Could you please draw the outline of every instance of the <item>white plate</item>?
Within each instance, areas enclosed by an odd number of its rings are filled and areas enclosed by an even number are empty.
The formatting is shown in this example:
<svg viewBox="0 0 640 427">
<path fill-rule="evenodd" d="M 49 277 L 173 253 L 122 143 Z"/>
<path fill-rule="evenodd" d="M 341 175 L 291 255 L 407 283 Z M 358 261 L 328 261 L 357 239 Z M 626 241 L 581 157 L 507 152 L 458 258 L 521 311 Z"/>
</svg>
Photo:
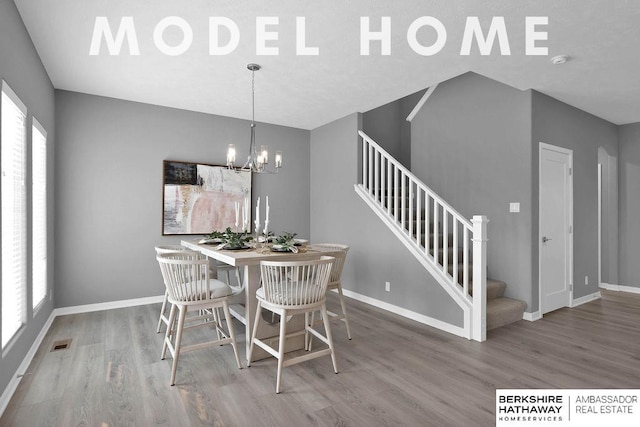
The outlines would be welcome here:
<svg viewBox="0 0 640 427">
<path fill-rule="evenodd" d="M 298 245 L 303 245 L 308 243 L 308 240 L 304 239 L 294 239 L 295 244 Z"/>
<path fill-rule="evenodd" d="M 203 238 L 197 243 L 202 244 L 217 244 L 222 243 L 222 239 L 218 238 L 211 239 L 205 238 Z"/>
<path fill-rule="evenodd" d="M 280 245 L 274 245 L 271 247 L 271 251 L 276 252 L 291 252 L 291 249 L 289 248 L 283 247 Z"/>
</svg>

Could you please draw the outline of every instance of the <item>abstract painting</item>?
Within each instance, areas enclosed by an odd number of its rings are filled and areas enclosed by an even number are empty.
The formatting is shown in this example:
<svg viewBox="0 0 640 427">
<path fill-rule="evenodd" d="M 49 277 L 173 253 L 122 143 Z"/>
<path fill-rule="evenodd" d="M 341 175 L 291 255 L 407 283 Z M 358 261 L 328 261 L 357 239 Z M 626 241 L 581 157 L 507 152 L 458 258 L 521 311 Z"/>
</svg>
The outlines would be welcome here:
<svg viewBox="0 0 640 427">
<path fill-rule="evenodd" d="M 163 165 L 163 235 L 208 234 L 215 230 L 222 231 L 228 227 L 236 231 L 236 219 L 239 215 L 239 228 L 242 229 L 242 218 L 241 213 L 236 214 L 236 206 L 242 208 L 247 207 L 248 228 L 251 226 L 251 192 L 252 176 L 251 172 L 237 169 L 230 169 L 224 166 L 164 160 Z"/>
</svg>

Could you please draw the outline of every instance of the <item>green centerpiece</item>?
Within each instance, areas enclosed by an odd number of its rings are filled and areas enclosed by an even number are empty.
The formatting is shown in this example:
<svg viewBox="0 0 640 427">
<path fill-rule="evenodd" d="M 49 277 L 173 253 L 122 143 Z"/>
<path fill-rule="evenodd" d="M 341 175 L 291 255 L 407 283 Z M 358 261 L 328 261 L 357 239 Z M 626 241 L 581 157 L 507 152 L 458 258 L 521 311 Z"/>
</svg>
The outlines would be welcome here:
<svg viewBox="0 0 640 427">
<path fill-rule="evenodd" d="M 295 241 L 294 237 L 298 234 L 294 233 L 285 232 L 273 240 L 274 244 L 273 247 L 278 250 L 285 251 L 285 250 L 290 251 L 295 251 Z"/>
<path fill-rule="evenodd" d="M 251 239 L 247 232 L 233 232 L 231 228 L 227 227 L 225 231 L 222 232 L 218 231 L 212 231 L 207 237 L 207 238 L 220 243 L 220 249 L 237 249 L 246 247 L 246 242 Z"/>
</svg>

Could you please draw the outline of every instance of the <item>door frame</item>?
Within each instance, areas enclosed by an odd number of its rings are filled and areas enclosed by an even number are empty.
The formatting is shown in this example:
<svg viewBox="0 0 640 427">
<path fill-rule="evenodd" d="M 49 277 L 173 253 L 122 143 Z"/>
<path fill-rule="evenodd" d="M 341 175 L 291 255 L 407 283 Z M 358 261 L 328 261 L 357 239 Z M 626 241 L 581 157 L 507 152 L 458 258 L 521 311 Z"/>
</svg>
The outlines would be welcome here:
<svg viewBox="0 0 640 427">
<path fill-rule="evenodd" d="M 597 168 L 598 182 L 598 288 L 600 288 L 602 283 L 602 220 L 602 213 L 603 205 L 602 200 L 603 194 L 602 187 L 603 183 L 602 168 L 602 163 L 598 162 Z"/>
<path fill-rule="evenodd" d="M 568 188 L 569 222 L 568 226 L 570 231 L 569 236 L 568 254 L 569 266 L 569 301 L 567 301 L 566 307 L 573 307 L 573 301 L 574 276 L 573 240 L 574 232 L 573 225 L 574 221 L 573 184 L 573 150 L 548 144 L 543 142 L 539 142 L 538 163 L 538 237 L 537 241 L 538 249 L 538 277 L 539 299 L 539 308 L 540 318 L 543 317 L 542 284 L 542 246 L 540 243 L 542 238 L 541 225 L 541 188 L 540 184 L 542 177 L 542 153 L 544 149 L 557 152 L 568 156 L 570 172 L 568 182 Z"/>
</svg>

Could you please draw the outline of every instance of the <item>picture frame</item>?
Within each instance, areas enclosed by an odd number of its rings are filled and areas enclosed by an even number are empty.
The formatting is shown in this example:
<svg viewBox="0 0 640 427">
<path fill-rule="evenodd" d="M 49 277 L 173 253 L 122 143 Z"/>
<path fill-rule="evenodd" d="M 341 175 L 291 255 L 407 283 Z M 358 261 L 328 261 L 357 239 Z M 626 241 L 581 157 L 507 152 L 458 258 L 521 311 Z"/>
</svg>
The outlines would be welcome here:
<svg viewBox="0 0 640 427">
<path fill-rule="evenodd" d="M 228 226 L 234 231 L 242 231 L 244 214 L 248 220 L 245 224 L 250 233 L 252 220 L 251 209 L 252 173 L 249 171 L 217 165 L 169 160 L 163 160 L 163 194 L 162 235 L 199 235 L 208 234 L 214 231 L 224 231 Z M 238 216 L 238 229 L 235 225 Z"/>
</svg>

